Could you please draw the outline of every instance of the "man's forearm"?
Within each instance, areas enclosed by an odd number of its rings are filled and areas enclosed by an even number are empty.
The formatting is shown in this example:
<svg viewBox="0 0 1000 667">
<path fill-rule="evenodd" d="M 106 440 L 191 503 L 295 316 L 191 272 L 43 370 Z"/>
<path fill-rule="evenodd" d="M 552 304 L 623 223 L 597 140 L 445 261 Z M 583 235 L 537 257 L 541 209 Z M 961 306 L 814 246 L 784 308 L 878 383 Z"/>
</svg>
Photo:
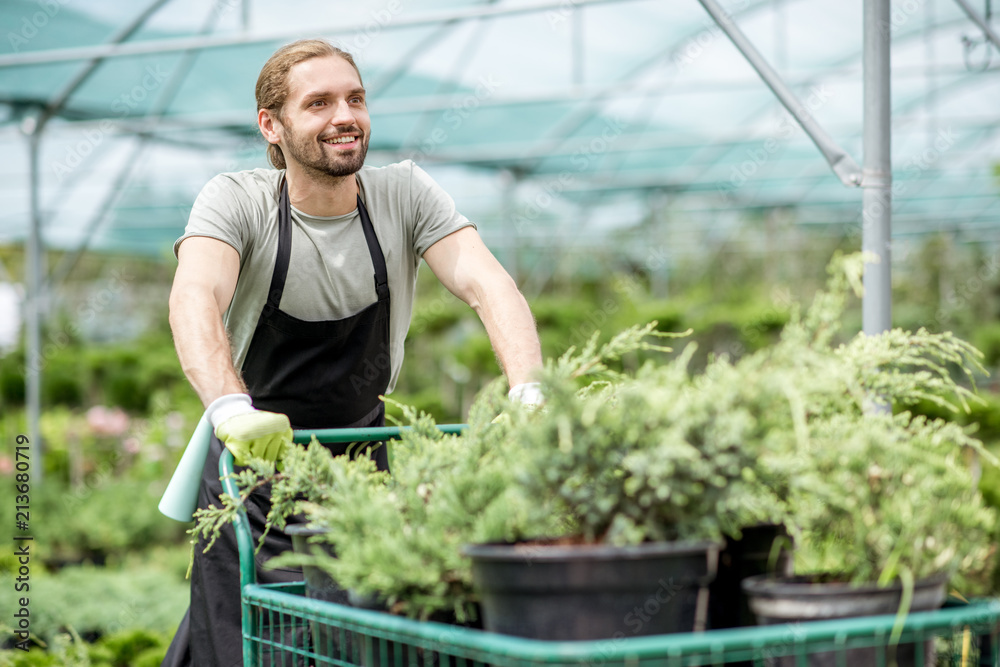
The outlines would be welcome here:
<svg viewBox="0 0 1000 667">
<path fill-rule="evenodd" d="M 494 351 L 511 387 L 523 383 L 537 380 L 536 374 L 542 365 L 542 357 L 535 322 L 527 303 L 511 279 L 506 276 L 487 287 L 474 307 L 485 327 Z"/>
<path fill-rule="evenodd" d="M 191 286 L 175 285 L 170 297 L 170 324 L 182 370 L 205 406 L 224 394 L 246 393 L 246 388 L 233 366 L 231 350 L 218 305 L 211 291 Z"/>
</svg>

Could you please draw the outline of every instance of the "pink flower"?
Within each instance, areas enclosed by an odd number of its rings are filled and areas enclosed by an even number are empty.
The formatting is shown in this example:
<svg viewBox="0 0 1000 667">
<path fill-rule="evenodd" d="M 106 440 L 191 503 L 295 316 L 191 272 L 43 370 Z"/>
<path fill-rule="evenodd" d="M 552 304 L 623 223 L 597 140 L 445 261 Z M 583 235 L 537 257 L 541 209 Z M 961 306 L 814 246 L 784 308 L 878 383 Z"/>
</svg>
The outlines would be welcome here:
<svg viewBox="0 0 1000 667">
<path fill-rule="evenodd" d="M 138 439 L 134 437 L 130 437 L 125 439 L 122 443 L 123 448 L 125 452 L 130 454 L 134 454 L 138 453 L 141 449 L 141 445 Z"/>
<path fill-rule="evenodd" d="M 115 407 L 110 409 L 103 406 L 94 406 L 88 410 L 86 414 L 88 425 L 96 435 L 105 436 L 121 436 L 129 429 L 129 417 L 121 408 Z"/>
</svg>

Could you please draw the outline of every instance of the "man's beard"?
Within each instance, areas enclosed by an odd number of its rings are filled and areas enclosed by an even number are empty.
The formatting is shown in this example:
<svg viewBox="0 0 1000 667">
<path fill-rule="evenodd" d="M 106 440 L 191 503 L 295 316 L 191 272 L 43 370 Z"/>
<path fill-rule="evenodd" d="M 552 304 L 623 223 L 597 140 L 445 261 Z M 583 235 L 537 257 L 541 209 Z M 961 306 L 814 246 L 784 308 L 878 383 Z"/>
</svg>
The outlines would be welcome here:
<svg viewBox="0 0 1000 667">
<path fill-rule="evenodd" d="M 335 154 L 323 148 L 322 143 L 319 139 L 297 134 L 291 126 L 285 125 L 289 132 L 289 140 L 284 148 L 288 152 L 288 156 L 296 161 L 307 171 L 317 175 L 341 178 L 354 174 L 362 168 L 368 150 L 368 134 L 362 134 L 359 128 L 355 127 L 342 129 L 340 134 L 354 132 L 361 134 L 359 147 L 351 151 L 340 154 Z"/>
</svg>

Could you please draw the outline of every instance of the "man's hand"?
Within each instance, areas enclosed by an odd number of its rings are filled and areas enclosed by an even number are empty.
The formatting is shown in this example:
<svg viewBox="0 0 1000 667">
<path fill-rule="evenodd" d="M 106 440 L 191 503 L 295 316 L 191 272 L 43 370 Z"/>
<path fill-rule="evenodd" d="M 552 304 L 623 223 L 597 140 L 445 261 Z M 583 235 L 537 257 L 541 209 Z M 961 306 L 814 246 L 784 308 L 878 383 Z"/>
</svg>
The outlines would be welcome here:
<svg viewBox="0 0 1000 667">
<path fill-rule="evenodd" d="M 514 403 L 519 403 L 525 407 L 529 412 L 535 412 L 542 411 L 544 407 L 545 401 L 541 391 L 541 384 L 536 382 L 518 384 L 512 387 L 508 393 L 508 399 Z M 496 424 L 501 423 L 508 423 L 510 418 L 506 411 L 503 411 L 493 419 L 492 423 Z"/>
<path fill-rule="evenodd" d="M 538 410 L 544 406 L 544 396 L 542 395 L 540 383 L 536 382 L 517 384 L 509 390 L 508 395 L 509 400 L 520 403 L 530 410 Z"/>
<path fill-rule="evenodd" d="M 237 465 L 246 465 L 250 458 L 262 458 L 272 462 L 278 462 L 283 458 L 287 446 L 291 443 L 293 434 L 288 417 L 283 414 L 253 409 L 250 396 L 246 394 L 229 394 L 214 401 L 206 410 L 217 436 L 233 454 Z"/>
</svg>

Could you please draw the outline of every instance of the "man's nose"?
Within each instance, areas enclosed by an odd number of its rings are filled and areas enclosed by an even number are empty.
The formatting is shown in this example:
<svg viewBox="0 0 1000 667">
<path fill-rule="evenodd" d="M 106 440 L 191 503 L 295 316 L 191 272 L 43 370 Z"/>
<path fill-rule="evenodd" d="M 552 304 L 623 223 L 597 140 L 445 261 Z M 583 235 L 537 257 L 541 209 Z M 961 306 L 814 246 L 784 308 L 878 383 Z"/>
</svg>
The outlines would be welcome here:
<svg viewBox="0 0 1000 667">
<path fill-rule="evenodd" d="M 351 108 L 346 100 L 342 100 L 334 104 L 334 108 L 330 123 L 337 126 L 346 125 L 351 125 L 355 124 L 355 119 Z"/>
</svg>

